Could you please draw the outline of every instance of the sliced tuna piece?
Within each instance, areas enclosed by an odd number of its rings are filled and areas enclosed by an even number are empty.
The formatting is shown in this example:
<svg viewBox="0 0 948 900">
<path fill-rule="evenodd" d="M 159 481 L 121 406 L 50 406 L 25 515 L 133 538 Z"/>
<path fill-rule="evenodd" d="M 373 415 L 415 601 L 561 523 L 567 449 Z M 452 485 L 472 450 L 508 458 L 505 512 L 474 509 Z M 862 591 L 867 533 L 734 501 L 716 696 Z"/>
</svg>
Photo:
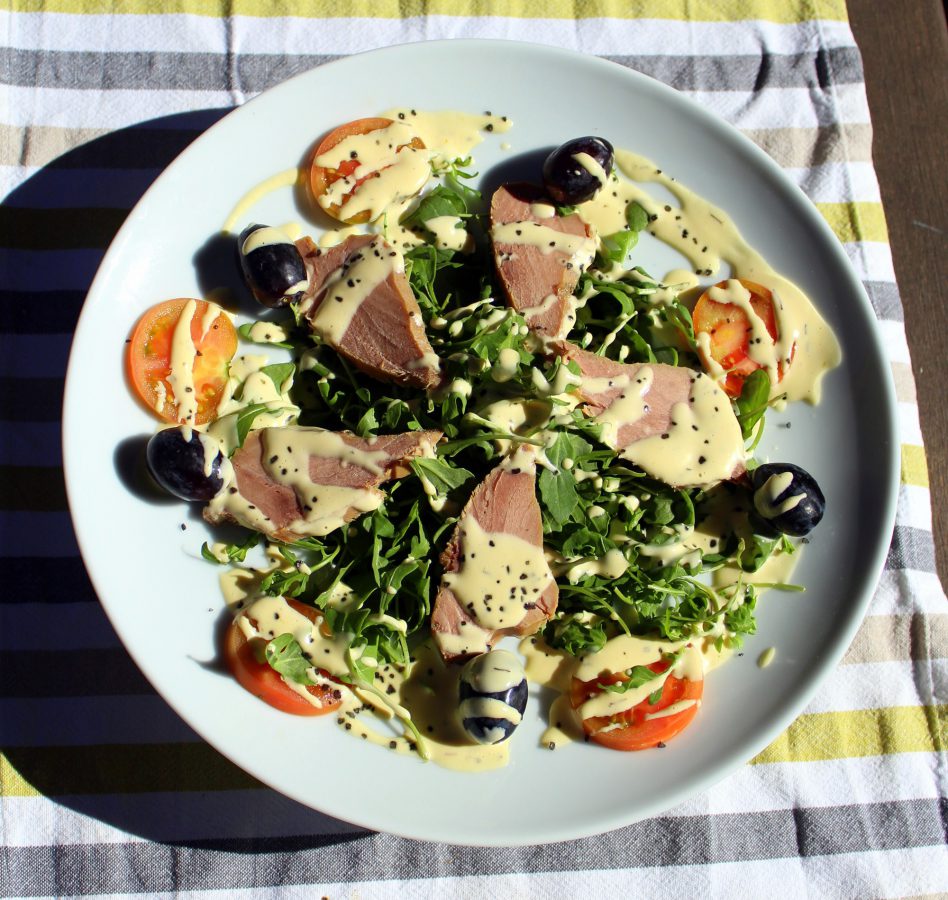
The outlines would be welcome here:
<svg viewBox="0 0 948 900">
<path fill-rule="evenodd" d="M 444 573 L 431 616 L 431 628 L 438 648 L 445 659 L 462 659 L 486 651 L 500 636 L 533 634 L 556 610 L 559 592 L 544 554 L 541 514 L 535 491 L 536 470 L 532 451 L 520 450 L 498 466 L 478 486 L 462 511 L 454 532 L 441 557 Z"/>
<path fill-rule="evenodd" d="M 550 347 L 560 357 L 578 364 L 583 380 L 576 391 L 585 404 L 584 411 L 603 426 L 602 441 L 649 474 L 673 487 L 706 486 L 740 477 L 746 471 L 743 437 L 729 399 L 717 384 L 705 375 L 686 368 L 657 363 L 623 364 L 583 350 L 569 342 L 559 341 Z"/>
<path fill-rule="evenodd" d="M 384 482 L 409 473 L 408 461 L 430 451 L 441 437 L 440 431 L 412 432 L 364 439 L 348 432 L 333 432 L 315 428 L 287 427 L 253 430 L 231 458 L 235 478 L 204 510 L 204 518 L 213 524 L 230 521 L 261 532 L 273 539 L 289 542 L 308 536 L 323 536 L 366 511 L 376 509 L 385 497 L 378 487 Z"/>
<path fill-rule="evenodd" d="M 318 248 L 308 236 L 296 242 L 307 269 L 310 283 L 300 309 L 315 333 L 361 370 L 380 380 L 429 390 L 441 381 L 440 361 L 428 341 L 419 307 L 404 273 L 404 263 L 401 254 L 379 236 L 353 235 L 332 248 Z"/>
<path fill-rule="evenodd" d="M 595 252 L 595 241 L 587 224 L 576 214 L 565 216 L 557 215 L 551 201 L 538 186 L 527 184 L 510 184 L 501 187 L 494 193 L 491 204 L 491 236 L 498 275 L 510 306 L 524 314 L 531 331 L 547 339 L 566 337 L 575 320 L 575 301 L 573 294 L 580 275 L 592 260 Z"/>
</svg>

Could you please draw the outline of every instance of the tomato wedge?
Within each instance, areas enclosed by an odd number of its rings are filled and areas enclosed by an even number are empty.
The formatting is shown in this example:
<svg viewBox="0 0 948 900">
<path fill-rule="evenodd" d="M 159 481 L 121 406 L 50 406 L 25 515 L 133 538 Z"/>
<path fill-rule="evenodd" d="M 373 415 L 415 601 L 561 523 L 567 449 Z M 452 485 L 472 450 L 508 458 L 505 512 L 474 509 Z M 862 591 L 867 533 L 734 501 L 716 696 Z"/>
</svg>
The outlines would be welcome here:
<svg viewBox="0 0 948 900">
<path fill-rule="evenodd" d="M 750 357 L 749 349 L 752 330 L 750 321 L 744 309 L 734 304 L 717 302 L 711 299 L 709 291 L 704 291 L 693 310 L 693 322 L 695 334 L 706 332 L 710 338 L 710 356 L 728 373 L 722 387 L 731 398 L 740 396 L 745 377 L 762 366 Z M 763 322 L 772 341 L 776 342 L 779 337 L 772 294 L 768 288 L 746 279 L 738 280 L 751 295 L 750 304 L 755 313 Z M 726 288 L 728 281 L 723 281 L 714 286 L 718 288 Z"/>
<path fill-rule="evenodd" d="M 262 657 L 263 648 L 267 642 L 262 639 L 248 640 L 235 621 L 228 628 L 224 642 L 224 657 L 229 669 L 241 686 L 268 704 L 284 712 L 306 716 L 315 716 L 327 714 L 337 709 L 342 704 L 340 691 L 327 685 L 307 685 L 306 690 L 320 701 L 320 706 L 312 704 L 290 687 L 277 672 Z M 287 599 L 288 605 L 314 622 L 316 617 L 316 610 L 291 599 Z"/>
<path fill-rule="evenodd" d="M 583 729 L 591 741 L 611 749 L 626 751 L 633 751 L 652 748 L 671 739 L 682 731 L 695 718 L 703 692 L 703 680 L 693 680 L 669 676 L 664 683 L 661 696 L 653 705 L 647 698 L 637 705 L 614 716 L 589 717 L 583 720 Z M 585 682 L 576 678 L 572 681 L 570 698 L 572 707 L 577 709 L 590 698 L 604 692 L 599 684 L 612 684 L 628 681 L 627 675 L 620 673 Z M 681 701 L 695 701 L 679 711 L 650 718 Z M 669 666 L 668 661 L 660 660 L 646 667 L 657 673 L 665 672 Z"/>
<path fill-rule="evenodd" d="M 369 221 L 370 211 L 364 210 L 348 218 L 343 218 L 341 211 L 343 207 L 367 180 L 378 177 L 379 172 L 373 172 L 358 180 L 339 202 L 329 202 L 325 196 L 330 185 L 341 179 L 351 176 L 362 164 L 358 158 L 344 159 L 336 168 L 318 165 L 316 160 L 347 138 L 366 134 L 384 129 L 393 124 L 393 120 L 375 117 L 359 119 L 339 126 L 323 138 L 313 154 L 310 172 L 310 185 L 313 196 L 320 207 L 337 220 L 350 224 L 359 224 Z M 408 142 L 397 146 L 396 153 L 408 147 L 419 150 L 425 149 L 424 143 L 415 136 Z"/>
<path fill-rule="evenodd" d="M 228 378 L 228 364 L 236 352 L 238 341 L 236 329 L 230 319 L 220 307 L 206 301 L 178 298 L 160 303 L 150 308 L 137 322 L 128 344 L 127 369 L 130 380 L 139 398 L 165 422 L 203 425 L 214 416 Z M 183 342 L 182 373 L 173 378 L 176 327 L 189 304 L 194 304 L 190 322 L 190 343 Z M 175 396 L 176 384 L 187 392 L 183 403 Z"/>
</svg>

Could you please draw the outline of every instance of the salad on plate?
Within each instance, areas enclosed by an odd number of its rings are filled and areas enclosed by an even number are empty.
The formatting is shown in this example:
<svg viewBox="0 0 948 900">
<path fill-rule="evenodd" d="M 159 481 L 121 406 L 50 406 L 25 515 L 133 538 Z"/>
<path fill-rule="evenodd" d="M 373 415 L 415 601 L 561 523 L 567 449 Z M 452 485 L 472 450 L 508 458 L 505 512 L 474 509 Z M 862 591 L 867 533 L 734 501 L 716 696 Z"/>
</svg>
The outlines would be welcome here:
<svg viewBox="0 0 948 900">
<path fill-rule="evenodd" d="M 542 745 L 553 750 L 574 739 L 629 752 L 663 746 L 699 716 L 706 673 L 754 633 L 757 598 L 766 589 L 795 590 L 789 571 L 823 512 L 824 498 L 815 480 L 797 465 L 754 458 L 768 409 L 797 401 L 818 402 L 822 376 L 840 362 L 837 341 L 808 298 L 753 250 L 726 215 L 651 162 L 598 136 L 573 137 L 551 152 L 532 182 L 504 183 L 486 197 L 478 189 L 474 147 L 513 126 L 506 116 L 402 109 L 340 125 L 318 141 L 304 170 L 279 175 L 236 204 L 224 230 L 236 232 L 234 262 L 261 308 L 258 320 L 240 322 L 211 298 L 158 301 L 134 325 L 127 351 L 129 384 L 164 425 L 147 444 L 147 465 L 158 484 L 185 501 L 202 503 L 205 521 L 241 537 L 211 541 L 201 551 L 210 564 L 222 566 L 221 587 L 233 617 L 220 650 L 236 683 L 287 714 L 325 716 L 360 739 L 461 770 L 505 765 L 535 683 L 553 688 Z M 252 219 L 255 198 L 302 183 L 320 228 L 308 235 L 298 223 L 260 224 Z M 650 273 L 647 247 L 652 237 L 680 252 L 683 268 Z"/>
</svg>

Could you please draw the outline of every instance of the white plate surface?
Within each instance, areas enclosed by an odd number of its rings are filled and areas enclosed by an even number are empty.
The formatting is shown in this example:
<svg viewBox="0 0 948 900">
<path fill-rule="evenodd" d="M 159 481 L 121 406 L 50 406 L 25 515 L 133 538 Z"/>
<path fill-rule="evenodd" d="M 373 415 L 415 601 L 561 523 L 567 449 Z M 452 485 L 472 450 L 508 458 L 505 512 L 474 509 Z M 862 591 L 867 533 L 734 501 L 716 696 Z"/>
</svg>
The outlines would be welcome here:
<svg viewBox="0 0 948 900">
<path fill-rule="evenodd" d="M 249 773 L 304 804 L 349 822 L 417 838 L 475 844 L 533 844 L 599 833 L 663 811 L 708 786 L 752 757 L 792 721 L 840 659 L 862 617 L 883 564 L 893 522 L 897 481 L 895 402 L 872 311 L 839 243 L 811 204 L 768 157 L 729 126 L 666 86 L 609 62 L 552 48 L 495 41 L 455 41 L 400 46 L 344 59 L 291 79 L 230 114 L 193 143 L 156 182 L 129 216 L 101 265 L 78 324 L 67 380 L 64 419 L 64 452 L 69 500 L 81 551 L 100 599 L 128 650 L 154 686 L 195 730 Z M 759 629 L 741 657 L 709 675 L 702 712 L 691 727 L 665 749 L 626 755 L 579 743 L 551 753 L 538 747 L 546 698 L 533 693 L 526 721 L 517 733 L 510 767 L 483 774 L 460 774 L 352 740 L 328 722 L 282 715 L 256 700 L 212 665 L 222 605 L 215 568 L 197 558 L 205 526 L 180 504 L 147 503 L 124 485 L 110 450 L 156 426 L 128 391 L 123 375 L 123 342 L 141 311 L 164 298 L 202 295 L 194 256 L 218 231 L 237 199 L 264 178 L 299 164 L 319 136 L 339 123 L 404 105 L 509 115 L 516 126 L 500 139 L 493 137 L 475 150 L 477 166 L 489 185 L 517 171 L 517 159 L 583 134 L 598 134 L 648 157 L 731 214 L 754 246 L 809 293 L 842 340 L 845 364 L 825 379 L 823 403 L 770 417 L 762 453 L 773 460 L 795 461 L 812 472 L 826 491 L 828 511 L 794 576 L 808 588 L 805 594 L 766 594 L 759 605 Z M 260 222 L 314 221 L 289 189 L 270 196 L 252 214 Z M 659 277 L 678 260 L 650 238 L 637 259 Z M 769 645 L 778 648 L 775 662 L 763 671 L 755 659 Z"/>
</svg>

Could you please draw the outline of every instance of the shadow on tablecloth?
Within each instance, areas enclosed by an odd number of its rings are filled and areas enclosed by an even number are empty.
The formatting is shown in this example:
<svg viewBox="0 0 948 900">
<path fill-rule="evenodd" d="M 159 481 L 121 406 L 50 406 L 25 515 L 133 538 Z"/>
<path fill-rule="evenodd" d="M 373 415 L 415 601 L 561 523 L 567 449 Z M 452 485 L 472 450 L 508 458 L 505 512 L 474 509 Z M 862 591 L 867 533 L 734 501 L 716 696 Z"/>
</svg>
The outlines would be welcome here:
<svg viewBox="0 0 948 900">
<path fill-rule="evenodd" d="M 0 743 L 12 769 L 3 775 L 2 793 L 9 796 L 40 794 L 65 807 L 136 836 L 166 843 L 213 848 L 216 833 L 231 850 L 243 839 L 248 850 L 273 835 L 299 835 L 297 846 L 323 846 L 365 833 L 308 809 L 261 785 L 201 740 L 151 688 L 120 643 L 96 597 L 79 555 L 68 512 L 61 464 L 60 427 L 64 379 L 72 336 L 88 289 L 105 252 L 132 207 L 173 159 L 230 109 L 207 109 L 150 120 L 100 137 L 71 150 L 44 166 L 4 199 L 5 248 L 0 250 L 3 302 L 0 306 L 0 340 L 15 356 L 29 354 L 34 341 L 47 355 L 28 375 L 29 391 L 8 383 L 0 394 L 0 460 L 10 480 L 0 496 L 0 629 L 4 634 L 0 694 L 9 713 L 0 722 Z M 202 276 L 215 277 L 216 259 L 204 259 Z M 234 271 L 232 246 L 219 268 Z M 135 447 L 118 449 L 116 459 L 135 456 Z M 76 649 L 48 652 L 45 646 Z"/>
</svg>

